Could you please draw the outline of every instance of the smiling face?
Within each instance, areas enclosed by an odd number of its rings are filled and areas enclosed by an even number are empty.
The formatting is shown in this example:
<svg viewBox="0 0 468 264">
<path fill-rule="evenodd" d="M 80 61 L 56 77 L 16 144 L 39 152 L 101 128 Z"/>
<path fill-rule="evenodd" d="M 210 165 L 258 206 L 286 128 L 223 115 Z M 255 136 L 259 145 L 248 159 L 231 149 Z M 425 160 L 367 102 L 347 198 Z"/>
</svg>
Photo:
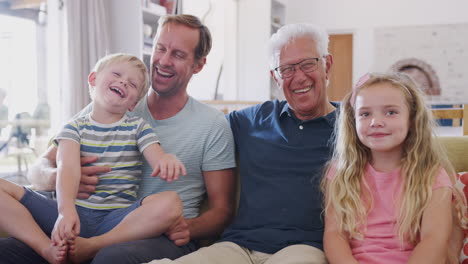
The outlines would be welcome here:
<svg viewBox="0 0 468 264">
<path fill-rule="evenodd" d="M 187 85 L 192 75 L 199 72 L 204 67 L 205 57 L 196 62 L 194 52 L 199 40 L 199 33 L 198 29 L 191 28 L 187 26 L 175 23 L 166 23 L 163 27 L 157 37 L 154 48 L 152 59 L 152 87 L 155 92 L 162 96 L 171 96 L 186 92 Z"/>
<path fill-rule="evenodd" d="M 315 41 L 309 37 L 299 37 L 282 47 L 280 52 L 279 65 L 295 64 L 309 58 L 320 58 L 316 70 L 312 72 L 305 73 L 297 66 L 294 74 L 290 77 L 284 79 L 280 78 L 276 74 L 272 74 L 279 87 L 281 88 L 290 107 L 298 118 L 302 120 L 308 120 L 328 113 L 329 104 L 326 93 L 326 86 L 332 63 L 332 57 L 328 55 L 324 57 L 319 54 L 317 50 Z"/>
<path fill-rule="evenodd" d="M 373 154 L 384 152 L 389 153 L 391 152 L 400 155 L 403 150 L 403 143 L 407 136 L 409 128 L 409 111 L 404 92 L 401 88 L 396 87 L 389 83 L 377 83 L 364 88 L 357 93 L 355 103 L 355 110 L 356 128 L 358 137 L 361 142 L 370 149 Z"/>
<path fill-rule="evenodd" d="M 94 107 L 105 110 L 112 113 L 125 113 L 127 110 L 132 111 L 140 98 L 140 95 L 144 85 L 144 77 L 140 69 L 130 62 L 126 61 L 121 61 L 110 63 L 98 72 L 92 72 L 89 76 L 89 84 L 94 87 L 93 98 Z"/>
</svg>

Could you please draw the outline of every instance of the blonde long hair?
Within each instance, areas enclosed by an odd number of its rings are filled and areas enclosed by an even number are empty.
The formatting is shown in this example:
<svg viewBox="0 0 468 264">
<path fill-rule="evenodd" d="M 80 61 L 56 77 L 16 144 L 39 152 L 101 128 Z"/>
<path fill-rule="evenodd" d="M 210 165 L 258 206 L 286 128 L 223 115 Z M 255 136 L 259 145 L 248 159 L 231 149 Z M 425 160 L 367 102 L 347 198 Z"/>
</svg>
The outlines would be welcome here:
<svg viewBox="0 0 468 264">
<path fill-rule="evenodd" d="M 371 155 L 370 149 L 360 142 L 357 135 L 354 105 L 354 98 L 360 91 L 370 86 L 387 83 L 401 90 L 405 96 L 405 100 L 409 110 L 409 130 L 403 145 L 403 153 L 401 161 L 401 174 L 403 178 L 402 191 L 398 200 L 400 209 L 397 213 L 397 219 L 398 235 L 401 241 L 405 240 L 414 244 L 418 243 L 423 214 L 432 196 L 432 187 L 436 176 L 441 168 L 445 168 L 454 186 L 456 179 L 456 174 L 444 150 L 433 133 L 435 124 L 432 117 L 432 112 L 427 108 L 422 94 L 410 77 L 402 73 L 382 74 L 373 73 L 366 76 L 365 80 L 360 82 L 354 90 L 343 99 L 336 128 L 335 151 L 327 169 L 327 174 L 336 170 L 335 176 L 331 179 L 323 178 L 322 187 L 326 194 L 325 211 L 332 206 L 336 215 L 336 221 L 340 230 L 350 238 L 363 239 L 362 228 L 366 226 L 366 218 L 373 205 L 372 199 L 369 188 L 365 181 L 364 172 L 366 164 L 370 161 Z M 459 220 L 464 220 L 465 202 L 464 197 L 457 189 L 453 188 Z"/>
</svg>

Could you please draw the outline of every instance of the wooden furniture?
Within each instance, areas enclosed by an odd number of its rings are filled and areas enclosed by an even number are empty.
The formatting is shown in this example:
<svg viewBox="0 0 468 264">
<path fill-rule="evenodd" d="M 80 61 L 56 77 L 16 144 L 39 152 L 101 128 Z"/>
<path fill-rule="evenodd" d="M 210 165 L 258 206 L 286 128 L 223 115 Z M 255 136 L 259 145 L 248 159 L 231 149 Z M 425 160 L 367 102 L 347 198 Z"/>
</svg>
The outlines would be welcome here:
<svg viewBox="0 0 468 264">
<path fill-rule="evenodd" d="M 234 110 L 238 110 L 251 106 L 262 103 L 263 102 L 257 101 L 234 101 L 214 100 L 204 100 L 206 101 L 202 101 L 202 102 L 211 106 L 221 111 L 225 114 L 227 114 L 232 111 Z"/>
<path fill-rule="evenodd" d="M 434 118 L 439 119 L 458 119 L 463 120 L 463 124 L 462 127 L 463 131 L 463 135 L 468 135 L 468 122 L 464 122 L 464 117 L 468 117 L 468 104 L 466 104 L 461 107 L 463 108 L 448 108 L 442 109 L 444 108 L 436 109 L 432 109 Z"/>
<path fill-rule="evenodd" d="M 202 102 L 212 106 L 226 114 L 234 110 L 238 110 L 257 104 L 262 103 L 258 101 L 233 101 L 211 100 L 207 100 Z M 432 109 L 434 119 L 455 119 L 464 120 L 464 117 L 468 117 L 468 104 L 464 104 L 461 108 L 444 108 Z M 468 135 L 468 122 L 462 122 L 463 135 Z"/>
</svg>

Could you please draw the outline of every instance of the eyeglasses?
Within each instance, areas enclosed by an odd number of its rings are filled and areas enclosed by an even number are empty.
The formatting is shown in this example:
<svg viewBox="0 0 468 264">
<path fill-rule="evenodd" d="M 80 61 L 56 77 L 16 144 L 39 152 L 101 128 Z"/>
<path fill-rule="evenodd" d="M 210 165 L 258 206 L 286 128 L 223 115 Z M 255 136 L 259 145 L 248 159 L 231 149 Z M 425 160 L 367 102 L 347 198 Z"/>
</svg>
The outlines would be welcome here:
<svg viewBox="0 0 468 264">
<path fill-rule="evenodd" d="M 291 64 L 282 65 L 274 69 L 279 75 L 282 79 L 292 77 L 294 74 L 296 70 L 296 65 L 299 65 L 299 69 L 300 69 L 305 73 L 314 72 L 317 68 L 318 62 L 320 58 L 307 58 L 297 63 Z"/>
</svg>

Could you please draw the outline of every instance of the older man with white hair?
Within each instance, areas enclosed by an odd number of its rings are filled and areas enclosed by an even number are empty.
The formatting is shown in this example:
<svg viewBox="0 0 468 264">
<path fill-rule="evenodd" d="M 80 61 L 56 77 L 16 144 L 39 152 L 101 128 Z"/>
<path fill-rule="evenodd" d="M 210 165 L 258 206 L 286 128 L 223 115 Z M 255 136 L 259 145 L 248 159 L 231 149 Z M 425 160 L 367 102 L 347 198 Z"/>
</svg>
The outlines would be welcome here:
<svg viewBox="0 0 468 264">
<path fill-rule="evenodd" d="M 243 110 L 230 113 L 228 117 L 234 136 L 238 153 L 241 188 L 238 213 L 230 227 L 224 232 L 219 242 L 177 259 L 175 263 L 218 263 L 229 264 L 258 263 L 278 264 L 293 263 L 327 263 L 323 250 L 323 238 L 324 226 L 321 215 L 323 197 L 320 190 L 323 168 L 329 157 L 332 147 L 329 139 L 333 133 L 336 113 L 335 106 L 328 101 L 326 90 L 333 61 L 332 56 L 327 52 L 328 36 L 324 30 L 309 24 L 291 24 L 283 27 L 270 38 L 271 74 L 277 84 L 283 91 L 286 101 L 269 101 Z M 169 258 L 150 263 L 170 263 Z"/>
</svg>

